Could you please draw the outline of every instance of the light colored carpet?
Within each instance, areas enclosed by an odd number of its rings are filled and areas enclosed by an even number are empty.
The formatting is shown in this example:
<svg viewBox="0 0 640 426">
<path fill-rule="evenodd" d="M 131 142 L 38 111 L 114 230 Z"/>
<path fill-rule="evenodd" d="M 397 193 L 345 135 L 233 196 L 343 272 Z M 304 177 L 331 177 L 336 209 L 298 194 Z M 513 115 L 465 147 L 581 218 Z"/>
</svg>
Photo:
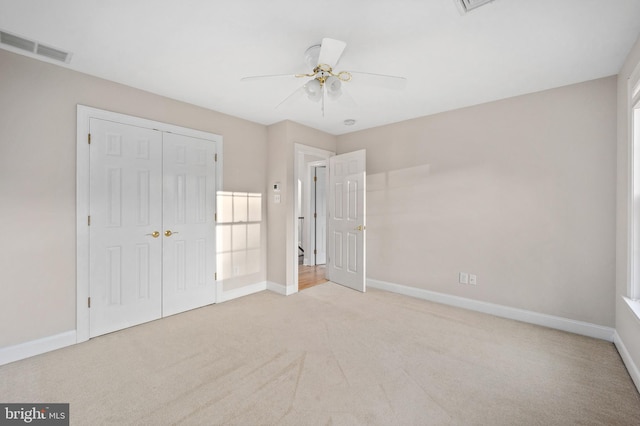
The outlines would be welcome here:
<svg viewBox="0 0 640 426">
<path fill-rule="evenodd" d="M 264 292 L 113 333 L 70 347 L 0 367 L 0 402 L 69 402 L 72 425 L 126 424 L 261 425 L 605 425 L 640 425 L 640 398 L 612 343 L 449 307 L 377 290 L 361 294 L 328 282 L 288 297 Z"/>
</svg>

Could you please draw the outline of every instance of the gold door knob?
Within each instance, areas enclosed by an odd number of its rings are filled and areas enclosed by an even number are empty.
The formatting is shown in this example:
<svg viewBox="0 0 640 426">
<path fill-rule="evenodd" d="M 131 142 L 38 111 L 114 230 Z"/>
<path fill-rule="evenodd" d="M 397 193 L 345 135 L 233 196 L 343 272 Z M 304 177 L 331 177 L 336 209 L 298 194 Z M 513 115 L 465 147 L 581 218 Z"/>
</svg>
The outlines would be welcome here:
<svg viewBox="0 0 640 426">
<path fill-rule="evenodd" d="M 154 231 L 153 233 L 147 234 L 145 235 L 150 236 L 152 236 L 154 238 L 158 238 L 160 236 L 160 232 L 158 231 Z"/>
<path fill-rule="evenodd" d="M 354 229 L 358 231 L 362 231 L 366 228 L 364 226 L 360 225 L 358 227 L 354 228 Z"/>
<path fill-rule="evenodd" d="M 165 236 L 168 237 L 169 237 L 174 234 L 176 234 L 179 232 L 173 232 L 170 230 L 166 230 L 164 233 Z"/>
</svg>

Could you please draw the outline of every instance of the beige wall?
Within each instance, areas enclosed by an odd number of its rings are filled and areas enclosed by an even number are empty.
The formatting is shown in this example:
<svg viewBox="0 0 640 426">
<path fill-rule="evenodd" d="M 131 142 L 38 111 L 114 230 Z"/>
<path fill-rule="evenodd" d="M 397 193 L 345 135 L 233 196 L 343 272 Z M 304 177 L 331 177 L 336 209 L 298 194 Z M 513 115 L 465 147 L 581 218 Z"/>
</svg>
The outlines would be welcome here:
<svg viewBox="0 0 640 426">
<path fill-rule="evenodd" d="M 288 232 L 286 217 L 288 212 L 289 190 L 292 184 L 287 180 L 293 168 L 293 148 L 288 142 L 288 122 L 281 122 L 268 127 L 267 173 L 266 192 L 266 197 L 268 213 L 268 240 L 267 245 L 268 257 L 267 280 L 281 285 L 286 285 L 286 244 Z M 281 202 L 275 204 L 272 186 L 272 185 L 279 182 Z"/>
<path fill-rule="evenodd" d="M 630 143 L 628 117 L 629 98 L 628 93 L 628 79 L 636 67 L 640 66 L 640 38 L 628 56 L 618 76 L 618 142 L 617 207 L 617 234 L 616 257 L 616 331 L 627 349 L 636 367 L 640 369 L 640 322 L 633 314 L 621 297 L 627 295 L 627 285 L 629 281 L 628 259 L 629 253 L 628 248 L 630 231 L 628 223 L 629 200 L 628 196 L 629 182 L 629 155 Z"/>
<path fill-rule="evenodd" d="M 268 163 L 267 204 L 269 213 L 268 226 L 268 280 L 273 283 L 286 286 L 292 286 L 294 282 L 293 270 L 294 264 L 297 260 L 297 250 L 294 240 L 293 232 L 297 223 L 294 219 L 294 147 L 296 143 L 335 152 L 336 148 L 336 137 L 290 121 L 285 121 L 268 127 L 268 152 L 267 159 Z M 274 203 L 272 186 L 276 181 L 281 183 L 281 203 Z"/>
<path fill-rule="evenodd" d="M 219 134 L 224 138 L 223 190 L 265 193 L 267 130 L 264 126 L 82 74 L 0 50 L 0 192 L 0 213 L 3 229 L 0 251 L 0 348 L 49 336 L 75 329 L 76 296 L 75 231 L 76 127 L 76 105 L 80 104 Z M 225 290 L 266 280 L 266 229 L 263 230 L 262 272 L 251 276 L 237 277 L 224 283 Z"/>
<path fill-rule="evenodd" d="M 369 278 L 607 326 L 614 326 L 616 122 L 616 76 L 430 116 L 337 137 L 338 154 L 364 148 L 367 152 L 367 274 Z M 478 286 L 458 284 L 458 272 L 477 273 Z"/>
</svg>

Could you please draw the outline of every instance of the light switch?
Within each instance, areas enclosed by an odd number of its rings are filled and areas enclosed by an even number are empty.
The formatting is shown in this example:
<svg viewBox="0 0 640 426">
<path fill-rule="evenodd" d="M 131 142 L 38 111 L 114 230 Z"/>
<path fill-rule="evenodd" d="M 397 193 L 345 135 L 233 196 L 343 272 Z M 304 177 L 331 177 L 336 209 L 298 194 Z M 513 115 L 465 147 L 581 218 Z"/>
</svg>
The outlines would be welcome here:
<svg viewBox="0 0 640 426">
<path fill-rule="evenodd" d="M 280 203 L 281 201 L 281 195 L 279 194 L 274 194 L 274 203 Z"/>
</svg>

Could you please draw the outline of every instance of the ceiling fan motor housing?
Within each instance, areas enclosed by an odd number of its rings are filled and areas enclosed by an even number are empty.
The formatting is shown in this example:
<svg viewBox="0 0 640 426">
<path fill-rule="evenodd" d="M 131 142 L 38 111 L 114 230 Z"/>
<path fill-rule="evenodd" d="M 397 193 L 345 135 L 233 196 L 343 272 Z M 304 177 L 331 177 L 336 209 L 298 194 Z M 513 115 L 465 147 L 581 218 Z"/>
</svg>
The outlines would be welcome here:
<svg viewBox="0 0 640 426">
<path fill-rule="evenodd" d="M 321 48 L 321 44 L 316 44 L 309 47 L 305 52 L 305 62 L 308 66 L 311 69 L 315 68 L 318 64 L 319 56 Z"/>
</svg>

